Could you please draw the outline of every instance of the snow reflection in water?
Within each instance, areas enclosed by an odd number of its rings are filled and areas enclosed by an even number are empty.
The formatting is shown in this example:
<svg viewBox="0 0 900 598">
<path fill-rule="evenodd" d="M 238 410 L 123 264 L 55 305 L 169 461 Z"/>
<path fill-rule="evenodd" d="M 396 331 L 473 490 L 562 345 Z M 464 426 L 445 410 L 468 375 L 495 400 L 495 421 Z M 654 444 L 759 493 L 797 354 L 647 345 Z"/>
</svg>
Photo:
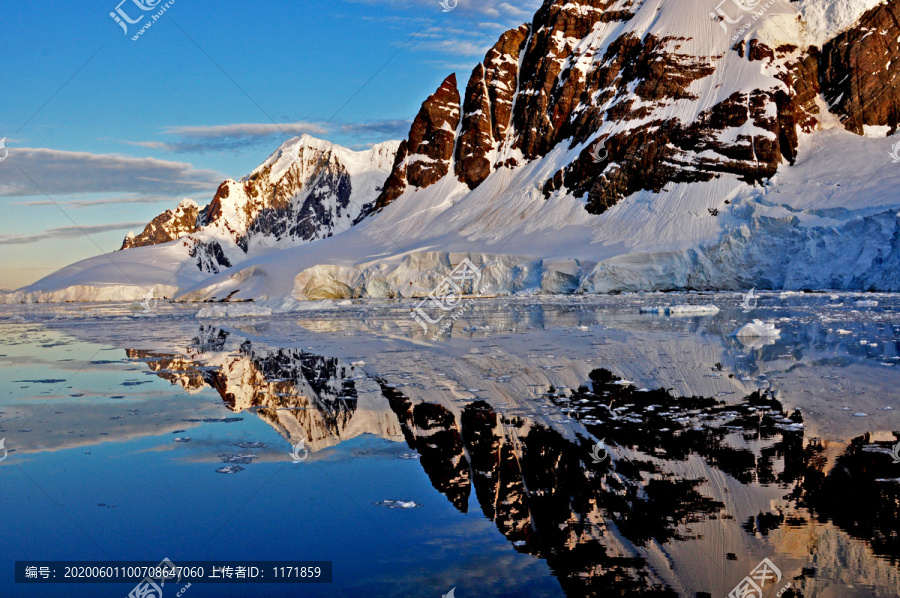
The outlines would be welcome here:
<svg viewBox="0 0 900 598">
<path fill-rule="evenodd" d="M 127 358 L 192 394 L 213 389 L 231 414 L 182 417 L 179 422 L 244 425 L 248 413 L 265 422 L 291 445 L 301 440 L 310 451 L 310 462 L 329 468 L 328 450 L 370 434 L 405 448 L 398 461 L 417 461 L 433 488 L 461 515 L 474 508 L 502 534 L 511 550 L 546 561 L 565 595 L 725 595 L 765 556 L 773 561 L 792 585 L 782 596 L 836 591 L 847 596 L 897 592 L 900 518 L 900 466 L 892 462 L 891 449 L 900 439 L 894 433 L 895 373 L 885 363 L 895 362 L 897 336 L 891 312 L 879 312 L 885 321 L 858 316 L 837 326 L 801 315 L 781 324 L 782 338 L 757 345 L 732 337 L 734 313 L 681 321 L 628 314 L 606 318 L 576 306 L 528 306 L 525 310 L 477 314 L 459 321 L 447 343 L 422 345 L 389 330 L 390 318 L 306 316 L 278 343 L 271 322 L 247 322 L 228 328 L 193 325 L 193 338 L 180 347 L 126 350 Z M 239 479 L 275 456 L 263 441 L 231 443 L 247 452 L 214 454 Z M 397 510 L 423 511 L 423 503 L 384 488 L 379 504 Z M 601 438 L 609 457 L 597 464 L 595 446 Z M 367 448 L 353 453 L 357 458 L 372 459 L 380 449 Z M 308 341 L 321 345 L 314 349 L 300 348 Z M 187 333 L 189 321 L 177 323 Z"/>
</svg>

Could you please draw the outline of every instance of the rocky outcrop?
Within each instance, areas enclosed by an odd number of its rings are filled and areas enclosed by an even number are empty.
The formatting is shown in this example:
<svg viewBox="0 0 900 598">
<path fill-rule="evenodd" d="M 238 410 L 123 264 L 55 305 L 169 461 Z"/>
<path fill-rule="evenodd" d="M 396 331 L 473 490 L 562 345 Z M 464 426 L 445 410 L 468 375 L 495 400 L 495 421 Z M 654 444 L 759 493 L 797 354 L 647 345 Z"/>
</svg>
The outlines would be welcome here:
<svg viewBox="0 0 900 598">
<path fill-rule="evenodd" d="M 455 74 L 451 74 L 423 104 L 412 124 L 408 139 L 402 142 L 398 150 L 391 173 L 377 199 L 375 206 L 376 211 L 388 205 L 408 187 L 428 187 L 448 174 L 453 153 L 460 116 L 460 98 Z"/>
<path fill-rule="evenodd" d="M 822 49 L 819 69 L 823 94 L 833 112 L 840 114 L 845 127 L 858 134 L 862 134 L 864 125 L 889 127 L 891 133 L 896 132 L 900 118 L 900 89 L 896 86 L 900 74 L 900 2 L 892 1 L 877 6 L 868 11 L 861 17 L 857 26 L 826 43 Z"/>
<path fill-rule="evenodd" d="M 463 107 L 462 130 L 456 149 L 455 175 L 472 189 L 482 182 L 494 169 L 495 149 L 505 140 L 511 117 L 514 96 L 518 87 L 518 71 L 520 54 L 530 31 L 529 25 L 523 25 L 518 28 L 506 32 L 487 54 L 483 62 L 475 67 L 467 85 Z"/>
<path fill-rule="evenodd" d="M 139 235 L 128 234 L 119 250 L 164 243 L 175 240 L 183 236 L 198 231 L 199 206 L 193 201 L 189 199 L 183 199 L 174 210 L 167 210 L 153 219 Z"/>
<path fill-rule="evenodd" d="M 699 51 L 694 27 L 677 34 L 640 25 L 607 28 L 608 23 L 630 23 L 642 7 L 651 10 L 656 2 L 635 3 L 618 0 L 558 0 L 544 2 L 531 24 L 504 33 L 471 75 L 466 87 L 459 137 L 444 136 L 445 149 L 428 145 L 428 156 L 446 156 L 454 140 L 455 176 L 474 189 L 499 166 L 512 167 L 547 156 L 556 146 L 582 147 L 580 154 L 548 177 L 542 186 L 546 198 L 560 189 L 585 199 L 588 212 L 599 214 L 634 192 L 644 190 L 659 192 L 669 183 L 698 182 L 729 174 L 754 185 L 772 177 L 781 165 L 797 160 L 798 133 L 813 131 L 821 119 L 817 102 L 821 92 L 852 132 L 863 133 L 862 125 L 883 125 L 895 132 L 900 117 L 900 97 L 893 85 L 900 72 L 900 2 L 893 0 L 867 11 L 853 28 L 835 37 L 820 50 L 749 32 L 729 49 Z M 397 198 L 408 185 L 421 187 L 432 184 L 444 161 L 417 182 L 411 182 L 408 169 L 422 149 L 411 147 L 413 135 L 397 159 L 388 184 L 379 200 L 380 208 Z M 766 73 L 755 88 L 723 93 L 714 91 L 722 85 L 712 75 L 725 68 Z M 686 120 L 683 113 L 666 109 L 678 103 L 697 105 L 696 116 Z M 422 129 L 435 98 L 429 97 L 417 121 Z M 606 36 L 596 34 L 605 27 Z"/>
<path fill-rule="evenodd" d="M 206 253 L 211 255 L 227 253 L 222 246 L 232 243 L 246 253 L 255 239 L 269 245 L 278 242 L 302 243 L 330 236 L 352 226 L 360 217 L 370 212 L 382 181 L 386 178 L 398 146 L 396 141 L 381 143 L 364 152 L 355 152 L 309 136 L 288 140 L 259 167 L 239 181 L 227 180 L 220 185 L 212 200 L 203 210 L 187 199 L 174 212 L 170 210 L 154 219 L 141 235 L 127 238 L 122 248 L 164 243 L 192 233 L 202 233 L 215 239 L 218 249 L 210 243 Z"/>
</svg>

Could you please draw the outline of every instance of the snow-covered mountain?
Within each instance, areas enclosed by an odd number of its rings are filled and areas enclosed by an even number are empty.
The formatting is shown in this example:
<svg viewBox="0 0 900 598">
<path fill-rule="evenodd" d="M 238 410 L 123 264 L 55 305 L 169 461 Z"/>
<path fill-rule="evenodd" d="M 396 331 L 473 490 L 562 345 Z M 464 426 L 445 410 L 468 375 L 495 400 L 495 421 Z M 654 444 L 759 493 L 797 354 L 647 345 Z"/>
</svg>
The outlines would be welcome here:
<svg viewBox="0 0 900 598">
<path fill-rule="evenodd" d="M 128 300 L 142 298 L 149 292 L 170 298 L 179 289 L 255 256 L 324 238 L 344 231 L 373 210 L 375 201 L 390 170 L 399 142 L 389 141 L 378 144 L 365 151 L 355 151 L 306 135 L 286 141 L 257 168 L 238 181 L 228 179 L 221 184 L 212 200 L 202 209 L 192 199 L 185 199 L 173 210 L 167 210 L 152 220 L 139 234 L 128 233 L 119 252 L 89 259 L 64 269 L 9 297 L 6 301 Z"/>
<path fill-rule="evenodd" d="M 306 135 L 287 141 L 260 166 L 239 181 L 229 179 L 221 184 L 212 201 L 202 210 L 190 199 L 184 199 L 175 210 L 168 210 L 154 219 L 140 235 L 128 234 L 121 249 L 159 244 L 178 239 L 187 234 L 199 233 L 233 243 L 246 253 L 253 245 L 268 246 L 282 242 L 312 241 L 346 230 L 357 218 L 370 212 L 396 152 L 399 143 L 391 141 L 379 144 L 364 152 L 355 152 L 322 140 Z"/>
<path fill-rule="evenodd" d="M 277 154 L 243 182 L 227 182 L 198 219 L 223 249 L 202 241 L 196 246 L 212 275 L 181 280 L 167 289 L 188 300 L 354 297 L 359 296 L 424 296 L 465 257 L 479 266 L 481 292 L 599 292 L 646 289 L 814 288 L 900 290 L 900 200 L 895 193 L 900 171 L 891 160 L 900 113 L 900 94 L 894 87 L 900 68 L 900 0 L 725 0 L 546 0 L 530 23 L 504 33 L 472 73 L 461 95 L 451 74 L 423 104 L 398 152 L 371 214 L 335 238 L 321 233 L 323 223 L 340 222 L 345 229 L 368 210 L 325 212 L 298 224 L 299 205 L 269 191 L 270 201 L 255 202 L 255 174 L 267 191 L 284 177 Z M 88 298 L 107 298 L 105 287 L 125 284 L 109 261 L 148 288 L 156 275 L 116 254 L 82 262 L 75 277 L 63 270 L 15 295 L 45 300 L 84 280 L 84 268 L 104 265 L 105 280 L 91 282 Z M 243 252 L 257 244 L 276 248 L 285 233 L 317 242 L 246 256 L 238 264 L 220 238 Z M 251 205 L 247 218 L 238 208 Z"/>
</svg>

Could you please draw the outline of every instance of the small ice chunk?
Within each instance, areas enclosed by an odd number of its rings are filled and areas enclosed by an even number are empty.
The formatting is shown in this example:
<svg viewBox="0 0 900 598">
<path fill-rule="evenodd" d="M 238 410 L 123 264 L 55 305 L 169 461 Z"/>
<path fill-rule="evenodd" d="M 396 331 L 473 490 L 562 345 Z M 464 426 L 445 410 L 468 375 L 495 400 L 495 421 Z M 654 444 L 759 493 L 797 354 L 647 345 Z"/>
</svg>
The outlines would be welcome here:
<svg viewBox="0 0 900 598">
<path fill-rule="evenodd" d="M 238 464 L 251 464 L 253 460 L 258 457 L 254 455 L 224 454 L 220 454 L 219 456 L 223 463 Z"/>
<path fill-rule="evenodd" d="M 842 335 L 847 335 L 851 334 L 851 331 L 846 330 L 842 329 L 838 329 L 837 332 L 837 334 Z"/>
<path fill-rule="evenodd" d="M 756 319 L 745 325 L 735 332 L 735 336 L 739 337 L 776 338 L 780 336 L 780 330 L 776 328 L 774 324 L 770 322 L 764 322 L 761 320 Z"/>
<path fill-rule="evenodd" d="M 238 465 L 231 465 L 223 467 L 216 470 L 217 473 L 228 474 L 232 474 L 237 473 L 244 470 L 244 468 Z"/>
<path fill-rule="evenodd" d="M 225 318 L 248 317 L 267 317 L 272 315 L 272 310 L 265 307 L 257 306 L 250 304 L 239 303 L 235 304 L 221 304 L 211 305 L 200 309 L 196 315 L 196 318 Z"/>
<path fill-rule="evenodd" d="M 860 300 L 856 301 L 856 306 L 861 307 L 877 307 L 878 305 L 878 301 L 872 300 Z"/>
<path fill-rule="evenodd" d="M 666 307 L 666 315 L 712 315 L 719 312 L 719 308 L 711 304 L 705 305 L 677 305 Z"/>
<path fill-rule="evenodd" d="M 400 500 L 388 499 L 375 504 L 379 506 L 385 506 L 389 508 L 396 509 L 407 509 L 420 507 L 423 506 L 413 501 L 406 501 Z"/>
</svg>

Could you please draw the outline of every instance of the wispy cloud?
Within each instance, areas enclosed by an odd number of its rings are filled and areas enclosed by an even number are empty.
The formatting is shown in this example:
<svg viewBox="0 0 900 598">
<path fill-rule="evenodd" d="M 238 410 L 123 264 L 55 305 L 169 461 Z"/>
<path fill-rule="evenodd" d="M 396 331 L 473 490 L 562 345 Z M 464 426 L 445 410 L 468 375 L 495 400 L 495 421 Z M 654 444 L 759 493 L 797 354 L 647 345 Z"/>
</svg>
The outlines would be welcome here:
<svg viewBox="0 0 900 598">
<path fill-rule="evenodd" d="M 492 3 L 481 0 L 458 0 L 456 10 L 497 18 L 500 17 L 529 20 L 534 13 L 542 5 L 542 0 L 514 0 L 497 4 Z M 415 7 L 432 10 L 438 12 L 442 11 L 438 0 L 345 0 L 353 3 L 375 5 L 385 5 L 392 8 L 408 10 Z"/>
<path fill-rule="evenodd" d="M 178 196 L 135 196 L 127 197 L 115 196 L 117 197 L 102 198 L 87 200 L 56 201 L 46 200 L 39 200 L 20 202 L 13 202 L 8 205 L 29 206 L 53 206 L 57 205 L 67 208 L 82 208 L 111 205 L 132 204 L 143 204 L 147 205 L 163 203 L 176 204 L 184 197 Z"/>
<path fill-rule="evenodd" d="M 99 154 L 63 151 L 43 148 L 11 148 L 8 157 L 0 166 L 0 196 L 14 196 L 67 195 L 87 193 L 127 193 L 147 196 L 211 194 L 225 177 L 221 174 L 210 170 L 196 169 L 190 163 L 169 161 L 152 158 L 137 158 L 115 154 Z"/>
<path fill-rule="evenodd" d="M 132 145 L 175 153 L 198 153 L 241 150 L 264 145 L 272 147 L 286 141 L 288 137 L 306 134 L 321 137 L 339 135 L 363 137 L 376 135 L 380 136 L 379 141 L 405 137 L 412 119 L 395 119 L 352 123 L 318 123 L 312 122 L 276 123 L 243 123 L 208 126 L 174 126 L 163 129 L 162 134 L 180 138 L 173 141 L 140 141 L 126 142 Z"/>
<path fill-rule="evenodd" d="M 145 222 L 122 222 L 87 226 L 67 226 L 48 229 L 40 233 L 29 235 L 0 235 L 0 245 L 15 245 L 33 243 L 46 240 L 55 240 L 80 237 L 86 235 L 101 233 L 120 230 L 124 231 L 137 228 L 143 229 Z"/>
</svg>

